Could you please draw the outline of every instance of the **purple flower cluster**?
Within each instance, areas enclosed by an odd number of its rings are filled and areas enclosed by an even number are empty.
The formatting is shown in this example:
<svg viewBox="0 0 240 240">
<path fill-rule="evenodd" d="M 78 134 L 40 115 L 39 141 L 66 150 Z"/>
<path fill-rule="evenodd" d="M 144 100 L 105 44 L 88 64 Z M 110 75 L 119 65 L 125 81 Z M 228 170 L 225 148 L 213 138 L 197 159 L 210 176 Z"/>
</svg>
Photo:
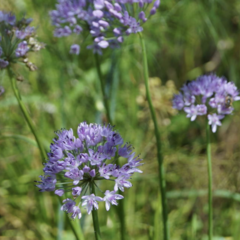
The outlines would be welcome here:
<svg viewBox="0 0 240 240">
<path fill-rule="evenodd" d="M 224 78 L 211 74 L 209 75 L 204 75 L 199 77 L 194 81 L 188 82 L 184 84 L 182 88 L 181 87 L 182 92 L 174 96 L 173 101 L 173 107 L 179 110 L 183 109 L 187 113 L 187 117 L 194 121 L 198 115 L 207 115 L 209 123 L 212 128 L 212 132 L 216 132 L 218 126 L 222 125 L 220 120 L 224 118 L 224 116 L 232 113 L 234 109 L 232 106 L 232 102 L 235 101 L 240 100 L 239 92 L 237 88 L 233 82 L 229 82 Z"/>
<path fill-rule="evenodd" d="M 10 62 L 16 62 L 18 58 L 26 58 L 28 51 L 36 51 L 40 50 L 43 46 L 42 44 L 37 42 L 35 38 L 35 28 L 28 25 L 32 22 L 31 18 L 27 19 L 23 18 L 17 22 L 15 15 L 12 14 L 12 13 L 0 11 L 0 69 L 6 68 Z M 26 65 L 30 68 L 33 64 L 25 60 Z"/>
<path fill-rule="evenodd" d="M 77 139 L 73 134 L 73 129 L 56 132 L 57 138 L 54 138 L 50 147 L 51 151 L 48 154 L 48 161 L 43 168 L 44 176 L 40 176 L 41 180 L 37 186 L 42 191 L 53 191 L 61 197 L 64 193 L 67 198 L 63 202 L 61 210 L 65 211 L 70 214 L 72 218 L 76 217 L 81 218 L 81 212 L 79 206 L 85 206 L 89 215 L 94 208 L 98 210 L 98 202 L 104 201 L 107 212 L 110 208 L 111 204 L 117 205 L 117 200 L 122 199 L 122 195 L 115 193 L 119 190 L 124 191 L 124 188 L 130 188 L 132 185 L 129 180 L 134 172 L 143 172 L 137 168 L 141 165 L 140 160 L 132 150 L 131 144 L 124 144 L 122 137 L 109 126 L 102 126 L 98 124 L 88 124 L 84 122 L 78 126 L 77 133 L 78 135 Z M 115 183 L 112 191 L 106 190 L 103 198 L 95 195 L 95 188 L 101 192 L 97 183 L 102 180 L 106 180 Z M 120 157 L 127 159 L 127 163 L 120 167 L 117 163 Z"/>
<path fill-rule="evenodd" d="M 59 37 L 64 37 L 73 34 L 80 34 L 85 29 L 86 32 L 91 34 L 94 40 L 93 44 L 88 46 L 89 49 L 93 49 L 94 53 L 102 54 L 101 49 L 106 48 L 109 46 L 115 47 L 122 43 L 126 35 L 143 31 L 142 24 L 152 15 L 156 13 L 156 11 L 160 4 L 160 0 L 155 0 L 154 4 L 152 0 L 87 0 L 58 0 L 58 4 L 56 6 L 56 10 L 51 11 L 50 14 L 52 20 L 52 24 L 56 27 L 55 29 L 54 36 Z M 76 49 L 76 43 L 73 48 L 71 47 L 70 53 L 79 54 L 80 46 Z M 149 5 L 151 5 L 148 12 L 146 11 Z"/>
</svg>

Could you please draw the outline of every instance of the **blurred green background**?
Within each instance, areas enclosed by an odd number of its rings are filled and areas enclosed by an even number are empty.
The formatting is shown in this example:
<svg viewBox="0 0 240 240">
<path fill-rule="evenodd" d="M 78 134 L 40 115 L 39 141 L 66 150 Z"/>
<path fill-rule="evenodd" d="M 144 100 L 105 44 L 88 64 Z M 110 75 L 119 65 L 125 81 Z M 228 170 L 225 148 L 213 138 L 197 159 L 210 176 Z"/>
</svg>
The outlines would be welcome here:
<svg viewBox="0 0 240 240">
<path fill-rule="evenodd" d="M 162 2 L 157 14 L 143 26 L 148 53 L 151 89 L 161 131 L 168 195 L 170 234 L 172 240 L 207 240 L 207 173 L 205 137 L 205 119 L 201 118 L 193 122 L 171 108 L 171 98 L 186 80 L 191 80 L 202 74 L 213 72 L 234 82 L 240 89 L 240 33 L 239 29 L 240 13 L 240 0 L 195 0 L 170 0 Z M 92 52 L 82 46 L 80 56 L 73 56 L 69 54 L 70 45 L 79 41 L 71 37 L 59 39 L 53 37 L 53 30 L 48 13 L 57 3 L 53 0 L 44 1 L 40 0 L 0 0 L 0 10 L 11 11 L 19 17 L 25 15 L 34 19 L 32 25 L 37 27 L 38 39 L 46 44 L 46 48 L 29 58 L 38 66 L 38 71 L 30 72 L 23 66 L 16 66 L 15 71 L 25 79 L 17 83 L 32 118 L 40 133 L 47 151 L 55 130 L 63 128 L 76 130 L 79 123 L 83 121 L 100 123 L 106 119 Z M 34 181 L 39 179 L 43 168 L 40 154 L 35 145 L 34 139 L 19 109 L 5 71 L 0 71 L 0 85 L 4 86 L 5 92 L 0 99 L 0 240 L 75 239 L 67 220 L 68 216 L 59 210 L 60 205 L 55 194 L 46 192 L 40 193 L 34 185 Z M 128 240 L 153 240 L 162 239 L 162 226 L 155 142 L 153 127 L 144 94 L 141 52 L 138 36 L 134 35 L 126 39 L 120 50 L 106 50 L 101 57 L 102 68 L 106 81 L 106 87 L 110 100 L 111 111 L 116 128 L 125 140 L 131 143 L 144 160 L 143 174 L 135 174 L 132 179 L 133 187 L 124 192 L 125 211 Z M 215 240 L 240 240 L 240 188 L 239 184 L 240 154 L 239 140 L 240 130 L 240 103 L 234 103 L 235 110 L 233 115 L 226 117 L 216 134 L 212 134 L 213 186 L 214 191 L 213 210 Z M 100 203 L 99 216 L 103 239 L 120 239 L 119 224 L 114 205 L 108 213 Z M 76 219 L 74 224 L 81 224 L 84 239 L 94 239 L 91 215 L 84 214 L 80 223 Z"/>
</svg>

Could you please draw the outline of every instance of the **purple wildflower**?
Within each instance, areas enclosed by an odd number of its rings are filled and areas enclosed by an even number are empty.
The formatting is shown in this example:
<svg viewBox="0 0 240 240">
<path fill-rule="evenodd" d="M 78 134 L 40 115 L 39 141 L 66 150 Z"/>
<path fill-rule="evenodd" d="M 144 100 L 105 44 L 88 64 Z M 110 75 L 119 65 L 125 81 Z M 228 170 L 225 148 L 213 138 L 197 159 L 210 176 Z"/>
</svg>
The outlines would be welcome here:
<svg viewBox="0 0 240 240">
<path fill-rule="evenodd" d="M 54 193 L 59 196 L 62 196 L 64 194 L 64 190 L 62 189 L 57 189 L 57 191 L 56 189 Z"/>
<path fill-rule="evenodd" d="M 80 187 L 76 187 L 72 188 L 72 195 L 75 196 L 79 196 L 81 194 L 82 188 Z"/>
<path fill-rule="evenodd" d="M 198 114 L 197 107 L 193 105 L 189 106 L 191 107 L 185 107 L 184 110 L 187 114 L 187 117 L 191 119 L 191 121 L 194 121 L 196 118 Z"/>
<path fill-rule="evenodd" d="M 126 174 L 122 173 L 124 174 L 119 175 L 115 180 L 115 184 L 114 189 L 116 192 L 118 189 L 122 191 L 122 192 L 124 191 L 124 187 L 127 188 L 133 187 L 132 186 L 132 184 L 128 181 L 127 181 L 130 177 L 130 175 Z"/>
<path fill-rule="evenodd" d="M 216 132 L 217 128 L 217 126 L 221 126 L 221 124 L 220 120 L 225 117 L 222 115 L 218 115 L 215 113 L 211 114 L 213 115 L 210 114 L 208 115 L 209 125 L 213 126 L 212 127 L 212 132 Z"/>
<path fill-rule="evenodd" d="M 0 69 L 6 68 L 11 62 L 16 62 L 18 58 L 25 58 L 24 62 L 30 70 L 34 70 L 36 67 L 32 63 L 28 62 L 26 57 L 29 51 L 38 51 L 45 46 L 41 43 L 36 40 L 36 35 L 35 28 L 28 25 L 31 23 L 32 19 L 27 19 L 23 18 L 17 21 L 15 16 L 11 13 L 0 11 Z M 7 45 L 3 44 L 7 42 Z"/>
<path fill-rule="evenodd" d="M 115 193 L 119 189 L 124 192 L 124 188 L 130 188 L 132 185 L 130 181 L 132 175 L 136 172 L 143 172 L 137 168 L 142 165 L 141 160 L 133 151 L 131 145 L 125 143 L 119 133 L 115 132 L 110 125 L 88 124 L 84 122 L 79 124 L 77 131 L 78 137 L 75 137 L 72 129 L 68 130 L 64 129 L 56 132 L 57 137 L 53 139 L 53 142 L 50 146 L 50 151 L 48 154 L 48 160 L 43 169 L 45 176 L 40 176 L 41 180 L 37 185 L 41 191 L 54 191 L 56 195 L 62 196 L 64 193 L 68 198 L 64 200 L 64 203 L 61 209 L 71 214 L 71 218 L 81 217 L 81 212 L 79 206 L 85 206 L 89 215 L 93 209 L 98 209 L 98 202 L 105 201 L 106 209 L 108 212 L 111 204 L 117 205 L 117 200 L 123 199 L 123 196 Z M 103 198 L 92 192 L 93 187 L 101 180 L 114 182 L 112 191 L 106 190 Z M 126 163 L 122 166 L 116 165 L 116 159 L 120 157 L 126 159 Z"/>
<path fill-rule="evenodd" d="M 79 55 L 80 51 L 80 46 L 78 44 L 74 44 L 71 46 L 70 53 L 73 54 Z"/>
<path fill-rule="evenodd" d="M 221 78 L 213 74 L 209 75 L 204 75 L 199 77 L 194 81 L 188 82 L 184 84 L 182 88 L 181 87 L 182 92 L 177 95 L 175 95 L 172 101 L 173 103 L 173 108 L 180 110 L 184 110 L 187 114 L 187 117 L 193 121 L 199 116 L 203 115 L 207 115 L 209 123 L 212 127 L 212 132 L 216 132 L 218 126 L 222 125 L 220 120 L 224 118 L 224 116 L 232 113 L 234 109 L 232 106 L 232 102 L 240 100 L 239 92 L 237 88 L 233 82 L 228 82 L 225 78 L 221 77 Z"/>
<path fill-rule="evenodd" d="M 64 203 L 61 208 L 62 211 L 66 211 L 68 213 L 72 213 L 72 214 L 71 218 L 75 219 L 77 216 L 80 220 L 81 216 L 81 212 L 78 206 L 76 206 L 76 202 L 68 198 L 64 200 L 63 199 L 63 203 Z"/>
<path fill-rule="evenodd" d="M 115 201 L 123 198 L 123 196 L 122 195 L 116 194 L 116 192 L 115 191 L 111 191 L 111 192 L 108 190 L 106 190 L 104 199 L 107 212 L 108 211 L 109 211 L 111 204 L 110 206 L 110 202 L 112 205 L 118 205 L 117 201 Z"/>
<path fill-rule="evenodd" d="M 87 49 L 93 49 L 94 53 L 102 54 L 101 50 L 110 46 L 116 46 L 123 42 L 125 36 L 143 31 L 143 27 L 141 25 L 147 21 L 150 17 L 156 13 L 156 11 L 160 4 L 160 0 L 156 0 L 153 5 L 151 0 L 124 0 L 91 0 L 87 1 L 65 0 L 57 0 L 56 9 L 49 12 L 52 22 L 55 27 L 54 36 L 58 37 L 62 37 L 74 34 L 79 34 L 83 31 L 91 32 L 90 33 L 94 39 L 94 44 L 89 45 Z M 150 3 L 152 6 L 148 9 Z M 76 53 L 69 51 L 72 53 Z"/>
<path fill-rule="evenodd" d="M 16 57 L 20 57 L 25 56 L 28 51 L 30 47 L 28 45 L 26 41 L 22 41 L 24 42 L 19 43 L 17 48 L 15 52 Z"/>
<path fill-rule="evenodd" d="M 41 180 L 42 181 L 38 181 L 36 182 L 41 183 L 35 186 L 39 187 L 41 192 L 47 191 L 51 191 L 55 190 L 55 186 L 57 181 L 55 177 L 56 176 L 40 176 Z"/>
<path fill-rule="evenodd" d="M 172 103 L 173 101 L 173 108 L 175 108 L 179 110 L 180 110 L 184 107 L 185 103 L 184 105 L 184 100 L 182 95 L 181 93 L 179 94 L 174 96 Z"/>
<path fill-rule="evenodd" d="M 87 212 L 89 215 L 93 209 L 93 207 L 96 209 L 98 209 L 98 205 L 97 201 L 105 201 L 100 197 L 96 196 L 93 194 L 89 195 L 86 195 L 81 198 L 84 200 L 82 204 L 82 206 L 86 206 Z"/>
<path fill-rule="evenodd" d="M 25 29 L 21 30 L 17 29 L 15 33 L 17 38 L 20 39 L 27 39 L 25 38 L 29 37 L 35 33 L 35 28 L 33 27 L 27 26 Z"/>
</svg>

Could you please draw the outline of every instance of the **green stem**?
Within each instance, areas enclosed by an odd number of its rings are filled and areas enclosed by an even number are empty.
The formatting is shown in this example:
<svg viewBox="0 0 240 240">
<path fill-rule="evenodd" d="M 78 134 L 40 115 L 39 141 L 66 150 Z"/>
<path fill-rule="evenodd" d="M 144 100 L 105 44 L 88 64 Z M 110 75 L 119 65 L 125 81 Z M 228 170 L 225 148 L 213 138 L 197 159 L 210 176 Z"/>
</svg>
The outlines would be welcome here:
<svg viewBox="0 0 240 240">
<path fill-rule="evenodd" d="M 82 235 L 82 234 L 81 230 L 82 231 L 78 226 L 78 229 L 75 223 L 75 221 L 72 221 L 67 215 L 67 220 L 72 231 L 72 232 L 74 235 L 76 239 L 77 240 L 82 240 L 84 239 Z M 62 201 L 61 197 L 58 197 L 59 203 L 59 205 L 62 205 Z M 63 220 L 64 222 L 64 219 Z M 62 222 L 61 223 L 62 225 Z"/>
<path fill-rule="evenodd" d="M 211 151 L 210 134 L 210 126 L 207 121 L 206 125 L 207 125 L 206 129 L 207 143 L 207 154 L 208 172 L 208 179 L 209 177 L 208 186 L 208 222 L 208 230 L 209 240 L 212 240 L 213 231 L 212 214 L 213 216 L 212 201 L 212 170 L 211 155 Z"/>
<path fill-rule="evenodd" d="M 116 207 L 118 217 L 120 221 L 120 228 L 121 236 L 121 240 L 125 240 L 126 232 L 125 219 L 124 202 L 123 200 L 120 200 L 117 209 Z M 120 165 L 119 162 L 119 158 L 117 158 L 116 164 L 119 166 Z M 119 191 L 121 190 L 118 190 L 118 194 L 122 194 L 122 195 L 124 194 Z"/>
<path fill-rule="evenodd" d="M 24 116 L 26 121 L 30 128 L 35 138 L 41 154 L 43 160 L 44 162 L 46 158 L 47 159 L 46 153 L 41 144 L 40 140 L 33 124 L 29 115 L 23 102 L 22 101 L 20 93 L 16 85 L 16 82 L 14 78 L 13 77 L 13 72 L 12 74 L 11 69 L 8 68 L 8 72 L 12 87 L 14 94 L 17 100 L 21 110 Z M 72 221 L 68 218 L 68 221 L 73 233 L 75 236 L 77 240 L 83 239 L 83 238 L 79 236 L 82 234 L 77 233 L 77 231 L 74 226 Z M 61 204 L 61 200 L 59 196 L 60 205 Z"/>
<path fill-rule="evenodd" d="M 149 80 L 148 70 L 147 55 L 144 39 L 141 33 L 139 33 L 140 40 L 142 49 L 143 61 L 144 81 L 145 81 L 146 95 L 150 110 L 152 119 L 154 124 L 155 133 L 157 148 L 157 156 L 159 168 L 159 180 L 161 195 L 162 214 L 163 224 L 163 230 L 164 240 L 168 240 L 169 239 L 168 220 L 167 205 L 166 192 L 166 187 L 164 170 L 163 163 L 163 158 L 161 150 L 161 144 L 160 133 L 157 122 L 156 114 L 152 103 L 148 80 Z"/>
<path fill-rule="evenodd" d="M 100 81 L 102 94 L 103 95 L 103 99 L 106 112 L 107 116 L 108 123 L 109 122 L 112 126 L 112 120 L 110 115 L 110 111 L 108 103 L 108 98 L 105 92 L 105 88 L 103 87 L 105 87 L 103 78 L 100 66 L 99 58 L 98 54 L 94 54 L 95 58 L 95 60 L 97 71 L 98 76 Z"/>
<path fill-rule="evenodd" d="M 105 86 L 101 70 L 100 65 L 99 58 L 98 54 L 94 54 L 95 56 L 95 60 L 96 64 L 97 72 L 101 85 L 101 89 L 103 97 L 104 104 L 106 111 L 107 117 L 110 124 L 113 125 L 112 119 L 111 118 L 110 111 L 108 103 L 108 98 L 105 92 Z M 124 208 L 124 204 L 123 201 L 120 201 L 120 202 L 117 209 L 117 214 L 119 218 L 120 222 L 120 226 L 121 230 L 120 229 L 121 235 L 121 240 L 125 240 L 126 231 L 125 222 Z"/>
<path fill-rule="evenodd" d="M 25 106 L 21 98 L 21 96 L 16 84 L 16 80 L 13 78 L 13 74 L 10 68 L 8 68 L 8 72 L 11 83 L 12 88 L 15 96 L 17 100 L 21 110 L 29 127 L 31 130 L 35 138 L 39 149 L 42 157 L 43 161 L 45 161 L 47 157 L 44 148 L 43 148 L 40 140 L 36 130 L 29 115 Z"/>
<path fill-rule="evenodd" d="M 81 240 L 80 236 L 79 238 L 77 232 L 74 226 L 72 221 L 71 221 L 68 216 L 67 217 L 69 220 L 68 222 L 73 233 L 76 239 L 77 240 Z"/>
<path fill-rule="evenodd" d="M 96 240 L 101 240 L 100 228 L 99 225 L 98 218 L 97 209 L 96 211 L 93 207 L 92 214 L 93 223 L 94 227 L 95 237 Z M 95 191 L 94 183 L 91 184 L 92 193 L 96 196 Z"/>
<path fill-rule="evenodd" d="M 117 213 L 119 217 L 120 222 L 121 240 L 125 240 L 126 232 L 125 222 L 124 207 L 124 201 L 121 201 L 120 199 L 117 209 Z M 122 193 L 118 191 L 118 194 L 122 194 Z"/>
</svg>

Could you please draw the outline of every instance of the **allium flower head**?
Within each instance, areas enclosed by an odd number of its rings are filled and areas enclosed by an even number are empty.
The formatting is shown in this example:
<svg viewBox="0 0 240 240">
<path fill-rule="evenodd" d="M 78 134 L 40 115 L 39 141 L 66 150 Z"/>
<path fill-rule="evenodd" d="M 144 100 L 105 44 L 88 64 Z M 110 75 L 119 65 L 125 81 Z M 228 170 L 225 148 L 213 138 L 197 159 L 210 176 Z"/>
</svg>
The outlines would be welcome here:
<svg viewBox="0 0 240 240">
<path fill-rule="evenodd" d="M 98 203 L 104 201 L 107 212 L 110 208 L 111 204 L 117 205 L 117 200 L 123 199 L 123 195 L 115 193 L 119 190 L 124 191 L 124 188 L 131 188 L 130 178 L 134 172 L 143 172 L 137 168 L 141 165 L 141 159 L 132 152 L 132 148 L 130 144 L 125 143 L 119 133 L 115 132 L 110 125 L 104 126 L 97 124 L 88 124 L 84 122 L 78 126 L 77 133 L 79 137 L 75 137 L 72 129 L 68 130 L 63 130 L 56 132 L 57 137 L 53 139 L 53 143 L 50 146 L 50 151 L 48 154 L 48 160 L 43 169 L 44 175 L 40 177 L 41 179 L 36 186 L 39 187 L 41 192 L 46 191 L 54 191 L 56 195 L 68 197 L 63 202 L 62 210 L 70 213 L 72 218 L 81 217 L 80 205 L 85 207 L 89 215 L 93 209 L 98 209 Z M 102 193 L 98 186 L 102 180 L 109 181 L 113 185 L 111 190 L 106 190 L 104 196 L 98 196 L 94 193 Z M 119 157 L 126 159 L 126 163 L 122 166 L 117 165 Z"/>
<path fill-rule="evenodd" d="M 21 18 L 18 22 L 15 17 L 12 13 L 0 11 L 0 70 L 7 67 L 11 63 L 15 63 L 21 59 L 31 71 L 35 69 L 34 65 L 30 62 L 28 62 L 27 58 L 28 52 L 33 51 L 38 51 L 45 46 L 36 40 L 36 35 L 35 28 L 28 25 L 32 22 L 32 19 Z"/>
<path fill-rule="evenodd" d="M 209 75 L 204 75 L 199 77 L 195 80 L 190 82 L 185 83 L 181 89 L 181 93 L 174 96 L 173 101 L 173 107 L 179 110 L 183 110 L 187 113 L 187 117 L 193 121 L 200 115 L 207 115 L 209 125 L 211 125 L 213 132 L 216 132 L 218 126 L 222 125 L 220 120 L 224 118 L 224 116 L 232 113 L 234 109 L 231 104 L 235 101 L 240 100 L 239 92 L 237 88 L 233 82 L 229 82 L 224 78 L 211 74 Z"/>
<path fill-rule="evenodd" d="M 79 34 L 83 32 L 90 33 L 94 40 L 94 42 L 86 48 L 93 49 L 94 53 L 102 54 L 101 49 L 106 48 L 110 46 L 115 47 L 124 41 L 124 36 L 143 31 L 143 25 L 151 15 L 155 14 L 160 4 L 160 0 L 109 0 L 58 0 L 58 4 L 56 4 L 56 10 L 50 11 L 50 16 L 52 20 L 52 24 L 56 27 L 54 32 L 54 36 L 59 37 L 64 37 L 73 34 Z M 71 49 L 70 52 L 75 53 Z"/>
</svg>

